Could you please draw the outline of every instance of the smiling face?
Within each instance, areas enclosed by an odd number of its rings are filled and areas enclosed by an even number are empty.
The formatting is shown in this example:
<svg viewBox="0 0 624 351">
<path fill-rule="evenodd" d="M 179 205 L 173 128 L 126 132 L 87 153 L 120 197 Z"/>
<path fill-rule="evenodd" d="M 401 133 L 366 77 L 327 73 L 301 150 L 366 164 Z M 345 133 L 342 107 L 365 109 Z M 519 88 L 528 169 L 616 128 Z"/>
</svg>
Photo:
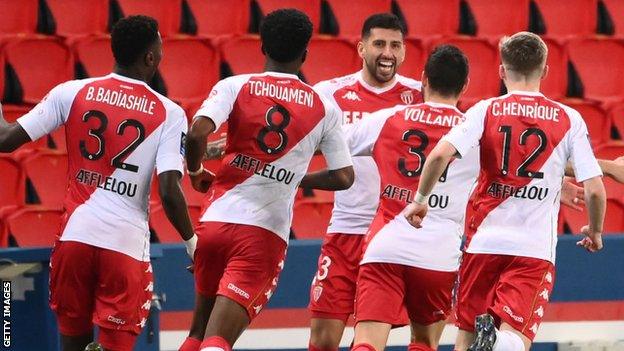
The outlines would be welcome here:
<svg viewBox="0 0 624 351">
<path fill-rule="evenodd" d="M 403 36 L 400 30 L 377 28 L 372 28 L 369 35 L 358 43 L 358 51 L 360 56 L 364 62 L 364 68 L 370 77 L 380 84 L 386 83 L 392 80 L 396 74 L 405 57 L 405 48 L 403 40 Z"/>
</svg>

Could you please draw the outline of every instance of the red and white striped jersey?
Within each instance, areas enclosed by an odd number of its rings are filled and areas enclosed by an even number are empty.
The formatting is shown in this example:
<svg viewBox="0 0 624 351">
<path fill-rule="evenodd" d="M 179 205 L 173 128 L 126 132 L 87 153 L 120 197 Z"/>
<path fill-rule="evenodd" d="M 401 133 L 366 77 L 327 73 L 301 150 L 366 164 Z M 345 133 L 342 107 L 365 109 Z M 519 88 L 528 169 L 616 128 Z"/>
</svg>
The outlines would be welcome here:
<svg viewBox="0 0 624 351">
<path fill-rule="evenodd" d="M 372 112 L 396 106 L 418 103 L 422 102 L 421 83 L 397 74 L 393 84 L 387 87 L 379 88 L 368 85 L 362 78 L 362 71 L 349 75 L 318 83 L 314 87 L 319 93 L 335 103 L 341 111 L 343 125 L 349 125 L 367 118 Z M 355 174 L 355 181 L 351 188 L 343 191 L 336 192 L 332 216 L 328 230 L 329 233 L 359 234 L 365 234 L 375 214 L 379 195 L 378 189 L 379 179 L 379 174 L 374 162 L 370 156 L 353 157 L 353 163 Z"/>
<path fill-rule="evenodd" d="M 58 85 L 34 108 L 17 121 L 34 141 L 65 124 L 69 166 L 69 186 L 64 205 L 66 213 L 60 241 L 76 241 L 120 252 L 142 261 L 149 261 L 148 201 L 152 176 L 156 167 L 158 173 L 171 170 L 183 172 L 183 142 L 187 128 L 186 118 L 183 110 L 170 100 L 154 91 L 144 82 L 112 73 L 104 77 L 71 81 Z"/>
<path fill-rule="evenodd" d="M 260 74 L 249 74 L 230 77 L 218 82 L 194 118 L 208 117 L 213 121 L 217 128 L 227 121 L 228 129 L 224 158 L 205 200 L 205 209 L 200 221 L 214 221 L 254 225 L 272 231 L 288 242 L 294 199 L 298 185 L 305 174 L 311 159 L 318 147 L 325 156 L 329 169 L 340 169 L 351 165 L 351 159 L 342 133 L 338 111 L 328 102 L 295 75 L 272 72 Z"/>
<path fill-rule="evenodd" d="M 591 148 L 585 123 L 578 112 L 569 107 L 551 100 L 536 92 L 518 92 L 482 101 L 467 111 L 465 123 L 454 128 L 444 139 L 454 145 L 460 155 L 466 155 L 475 145 L 480 145 L 480 159 L 481 169 L 477 187 L 467 209 L 466 220 L 467 252 L 478 253 L 503 254 L 536 258 L 554 262 L 557 239 L 557 227 L 560 193 L 565 167 L 569 160 L 573 165 L 577 181 L 581 182 L 602 174 Z"/>
<path fill-rule="evenodd" d="M 416 229 L 407 222 L 403 214 L 405 207 L 412 202 L 418 187 L 419 178 L 426 158 L 437 143 L 452 127 L 461 123 L 464 117 L 454 106 L 430 102 L 426 102 L 417 105 L 401 106 L 376 112 L 369 118 L 347 129 L 347 139 L 352 155 L 371 155 L 378 168 L 381 179 L 379 205 L 376 215 L 368 231 L 367 244 L 362 263 L 381 262 L 399 264 L 440 271 L 456 271 L 459 265 L 461 240 L 463 232 L 465 208 L 479 169 L 478 152 L 471 152 L 463 158 L 452 161 L 435 187 L 429 199 L 429 211 L 420 229 Z"/>
</svg>

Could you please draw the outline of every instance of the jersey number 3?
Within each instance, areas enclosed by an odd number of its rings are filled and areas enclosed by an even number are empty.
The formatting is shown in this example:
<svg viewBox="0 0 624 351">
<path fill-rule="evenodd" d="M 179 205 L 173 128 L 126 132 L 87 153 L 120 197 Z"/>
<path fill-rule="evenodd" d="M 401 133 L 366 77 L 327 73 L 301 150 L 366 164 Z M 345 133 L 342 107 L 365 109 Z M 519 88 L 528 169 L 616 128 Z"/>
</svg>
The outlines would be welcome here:
<svg viewBox="0 0 624 351">
<path fill-rule="evenodd" d="M 108 126 L 108 118 L 103 112 L 96 110 L 91 110 L 83 114 L 82 121 L 86 123 L 93 119 L 99 120 L 99 127 L 89 130 L 88 134 L 98 142 L 98 146 L 96 152 L 91 152 L 87 149 L 85 140 L 80 140 L 79 145 L 81 155 L 86 159 L 95 161 L 101 158 L 105 153 L 106 141 L 104 138 L 104 134 Z M 136 165 L 124 163 L 122 160 L 126 158 L 128 154 L 135 150 L 145 139 L 145 128 L 140 122 L 134 119 L 125 119 L 117 127 L 117 135 L 124 135 L 127 128 L 134 128 L 137 132 L 137 137 L 119 153 L 115 156 L 111 158 L 111 165 L 116 168 L 136 173 L 140 169 Z"/>
</svg>

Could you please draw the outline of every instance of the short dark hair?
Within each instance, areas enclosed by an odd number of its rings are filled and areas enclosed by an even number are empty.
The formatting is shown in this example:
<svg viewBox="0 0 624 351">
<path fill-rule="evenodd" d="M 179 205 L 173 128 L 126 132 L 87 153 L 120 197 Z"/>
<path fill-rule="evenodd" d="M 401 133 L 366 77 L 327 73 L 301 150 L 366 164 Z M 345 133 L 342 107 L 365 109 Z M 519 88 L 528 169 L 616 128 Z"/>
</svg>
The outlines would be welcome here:
<svg viewBox="0 0 624 351">
<path fill-rule="evenodd" d="M 366 20 L 363 25 L 361 35 L 362 39 L 366 39 L 370 34 L 371 30 L 374 28 L 381 28 L 385 29 L 398 30 L 404 35 L 406 34 L 406 28 L 404 23 L 395 15 L 391 13 L 380 13 L 369 16 Z"/>
<path fill-rule="evenodd" d="M 513 71 L 525 76 L 533 74 L 539 69 L 544 67 L 546 61 L 548 50 L 546 45 L 542 39 L 536 34 L 528 32 L 519 32 L 501 41 L 500 48 L 501 60 L 506 69 Z"/>
<path fill-rule="evenodd" d="M 120 19 L 114 26 L 111 35 L 111 47 L 116 63 L 122 66 L 130 66 L 136 63 L 141 56 L 146 53 L 148 49 L 158 38 L 158 22 L 151 17 L 140 15 L 130 16 Z"/>
<path fill-rule="evenodd" d="M 312 36 L 313 26 L 307 15 L 300 11 L 295 9 L 278 9 L 268 14 L 263 20 L 260 27 L 260 34 L 265 54 L 275 61 L 282 63 L 292 62 L 304 53 Z"/>
<path fill-rule="evenodd" d="M 444 96 L 458 96 L 461 92 L 467 80 L 469 70 L 468 61 L 466 57 L 460 49 L 452 45 L 442 45 L 437 47 L 430 53 L 425 66 L 425 73 L 431 89 Z"/>
</svg>

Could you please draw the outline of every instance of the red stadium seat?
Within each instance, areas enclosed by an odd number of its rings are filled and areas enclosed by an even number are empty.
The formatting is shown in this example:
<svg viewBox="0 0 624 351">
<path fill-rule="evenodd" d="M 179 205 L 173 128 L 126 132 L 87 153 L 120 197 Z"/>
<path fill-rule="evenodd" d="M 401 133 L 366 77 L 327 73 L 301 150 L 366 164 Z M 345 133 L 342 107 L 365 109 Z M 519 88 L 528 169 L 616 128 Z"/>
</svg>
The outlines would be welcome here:
<svg viewBox="0 0 624 351">
<path fill-rule="evenodd" d="M 42 99 L 54 86 L 73 78 L 73 63 L 72 56 L 69 49 L 59 39 L 38 37 L 16 40 L 9 43 L 4 48 L 7 61 L 15 71 L 23 91 L 23 96 L 22 101 L 26 103 L 36 103 Z"/>
<path fill-rule="evenodd" d="M 602 0 L 606 7 L 609 13 L 614 25 L 614 35 L 618 37 L 624 37 L 624 1 L 620 0 Z"/>
<path fill-rule="evenodd" d="M 325 235 L 331 216 L 331 212 L 333 207 L 331 203 L 320 203 L 301 201 L 295 204 L 292 223 L 292 230 L 294 231 L 296 239 L 317 239 L 321 238 Z"/>
<path fill-rule="evenodd" d="M 196 103 L 201 101 L 207 97 L 214 84 L 219 80 L 219 56 L 217 51 L 205 41 L 194 39 L 168 39 L 163 42 L 163 50 L 165 53 L 159 69 L 167 88 L 167 94 L 169 98 L 186 106 L 190 103 Z"/>
<path fill-rule="evenodd" d="M 40 206 L 29 206 L 18 210 L 6 217 L 6 228 L 9 234 L 13 235 L 19 247 L 52 247 L 60 234 L 63 211 L 59 209 L 52 209 Z"/>
<path fill-rule="evenodd" d="M 584 87 L 584 97 L 608 102 L 620 100 L 624 98 L 624 69 L 621 69 L 624 61 L 624 43 L 618 40 L 606 39 L 588 39 L 584 40 L 573 41 L 568 44 L 569 55 L 579 75 Z"/>
<path fill-rule="evenodd" d="M 307 14 L 313 24 L 315 33 L 319 33 L 321 13 L 321 0 L 256 0 L 257 4 L 258 4 L 263 15 L 265 15 L 275 10 L 282 8 L 295 8 Z"/>
<path fill-rule="evenodd" d="M 547 65 L 550 67 L 546 78 L 542 81 L 541 90 L 547 97 L 554 99 L 560 99 L 566 96 L 568 81 L 568 53 L 560 43 L 548 38 L 543 38 L 548 48 Z"/>
<path fill-rule="evenodd" d="M 38 9 L 38 0 L 2 0 L 0 3 L 0 14 L 2 14 L 2 21 L 0 21 L 0 37 L 9 35 L 10 36 L 18 34 L 30 34 L 35 32 L 37 27 Z"/>
<path fill-rule="evenodd" d="M 203 198 L 205 194 L 197 191 L 192 187 L 189 175 L 184 175 L 181 180 L 181 185 L 188 205 L 190 206 L 201 207 Z"/>
<path fill-rule="evenodd" d="M 42 150 L 24 159 L 21 163 L 27 178 L 31 181 L 42 205 L 52 208 L 62 208 L 68 187 L 68 163 L 67 154 L 53 150 Z"/>
<path fill-rule="evenodd" d="M 481 37 L 499 37 L 505 35 L 510 35 L 520 31 L 524 31 L 528 29 L 529 12 L 529 0 L 500 0 L 496 1 L 486 0 L 468 0 L 469 6 L 476 20 L 477 35 Z"/>
<path fill-rule="evenodd" d="M 160 243 L 171 243 L 182 242 L 182 239 L 177 231 L 169 221 L 164 210 L 160 204 L 157 204 L 150 209 L 149 224 L 150 228 L 156 233 Z M 200 216 L 200 208 L 196 206 L 189 206 L 188 209 L 193 225 L 197 224 Z"/>
<path fill-rule="evenodd" d="M 346 38 L 359 38 L 361 35 L 362 26 L 365 20 L 370 16 L 377 13 L 390 12 L 391 8 L 391 0 L 327 0 L 328 3 L 337 21 L 339 30 L 339 35 Z"/>
<path fill-rule="evenodd" d="M 612 199 L 608 199 L 603 231 L 605 234 L 624 233 L 624 208 L 619 201 Z M 586 208 L 582 211 L 577 211 L 568 207 L 562 206 L 561 209 L 565 221 L 572 233 L 576 234 L 580 233 L 582 227 L 588 224 L 588 216 Z"/>
<path fill-rule="evenodd" d="M 250 9 L 250 0 L 187 0 L 196 21 L 198 35 L 212 37 L 222 36 L 239 35 L 246 33 L 249 27 Z"/>
<path fill-rule="evenodd" d="M 109 0 L 91 0 L 87 1 L 81 0 L 47 0 L 47 3 L 53 15 L 56 26 L 56 34 L 62 36 L 79 36 L 95 34 L 102 34 L 107 32 L 109 5 Z"/>
<path fill-rule="evenodd" d="M 1 101 L 4 97 L 4 92 L 5 86 L 4 88 L 5 80 L 5 58 L 3 53 L 1 43 L 0 45 L 0 67 L 3 69 L 0 69 L 0 99 Z"/>
<path fill-rule="evenodd" d="M 485 39 L 474 39 L 459 37 L 444 40 L 437 42 L 436 45 L 445 44 L 449 44 L 454 45 L 464 52 L 468 59 L 470 68 L 469 73 L 470 81 L 467 90 L 461 98 L 461 107 L 468 107 L 480 100 L 500 95 L 500 90 L 501 82 L 498 73 L 499 61 L 497 48 Z"/>
<path fill-rule="evenodd" d="M 586 123 L 592 144 L 594 147 L 609 141 L 611 131 L 612 123 L 606 111 L 601 106 L 599 103 L 588 101 L 574 100 L 564 101 L 564 103 L 578 111 L 581 115 Z"/>
<path fill-rule="evenodd" d="M 74 46 L 74 50 L 77 60 L 81 63 L 89 77 L 95 77 L 107 75 L 109 73 L 113 70 L 114 62 L 114 58 L 111 49 L 111 37 L 103 36 L 101 37 L 90 37 L 77 41 Z"/>
<path fill-rule="evenodd" d="M 406 22 L 408 34 L 409 37 L 442 36 L 449 36 L 458 34 L 460 2 L 459 0 L 395 0 Z"/>
<path fill-rule="evenodd" d="M 584 36 L 592 35 L 596 33 L 597 17 L 597 0 L 568 0 L 564 1 L 558 0 L 535 0 L 545 22 L 546 34 L 553 37 Z"/>
<path fill-rule="evenodd" d="M 427 52 L 421 40 L 410 38 L 405 39 L 406 52 L 406 56 L 404 61 L 399 69 L 399 73 L 404 76 L 419 80 L 421 79 L 421 77 L 427 57 L 426 56 Z"/>
<path fill-rule="evenodd" d="M 0 169 L 2 170 L 0 173 L 0 207 L 12 205 L 20 205 L 24 204 L 25 198 L 25 176 L 19 164 L 9 156 L 5 155 L 0 155 Z"/>
<path fill-rule="evenodd" d="M 620 136 L 624 137 L 624 102 L 620 102 L 612 107 L 610 111 L 609 110 L 609 115 L 612 122 L 618 131 L 620 135 Z"/>
<path fill-rule="evenodd" d="M 48 147 L 48 142 L 47 137 L 44 136 L 33 142 L 29 142 L 23 145 L 17 150 L 9 155 L 16 160 L 19 160 L 33 152 L 33 150 L 44 149 Z M 14 105 L 9 104 L 5 105 L 2 105 L 2 110 L 4 117 L 7 122 L 12 123 L 16 121 L 20 117 L 30 111 L 34 107 L 31 105 Z M 3 205 L 0 203 L 0 207 Z"/>
<path fill-rule="evenodd" d="M 263 71 L 265 58 L 261 50 L 261 43 L 259 37 L 255 36 L 248 36 L 244 37 L 234 38 L 224 42 L 221 46 L 220 51 L 223 59 L 228 65 L 234 75 L 248 73 L 258 73 Z"/>
<path fill-rule="evenodd" d="M 354 46 L 349 42 L 337 39 L 321 38 L 314 38 L 310 41 L 308 56 L 302 68 L 302 71 L 308 83 L 314 84 L 320 81 L 342 76 L 352 73 L 360 68 L 361 61 Z"/>
<path fill-rule="evenodd" d="M 54 149 L 60 152 L 67 153 L 66 136 L 65 126 L 60 126 L 59 128 L 50 134 L 49 135 L 54 145 Z"/>
<path fill-rule="evenodd" d="M 182 11 L 182 0 L 152 0 L 148 1 L 142 0 L 117 0 L 120 6 L 122 11 L 125 16 L 132 15 L 136 15 L 140 14 L 150 16 L 156 19 L 159 25 L 159 31 L 163 37 L 170 36 L 179 33 Z M 212 16 L 219 16 L 220 14 L 213 13 Z"/>
<path fill-rule="evenodd" d="M 22 105 L 2 104 L 2 110 L 5 120 L 10 123 L 15 122 L 18 118 L 22 116 L 28 112 L 32 109 L 33 105 Z"/>
</svg>

